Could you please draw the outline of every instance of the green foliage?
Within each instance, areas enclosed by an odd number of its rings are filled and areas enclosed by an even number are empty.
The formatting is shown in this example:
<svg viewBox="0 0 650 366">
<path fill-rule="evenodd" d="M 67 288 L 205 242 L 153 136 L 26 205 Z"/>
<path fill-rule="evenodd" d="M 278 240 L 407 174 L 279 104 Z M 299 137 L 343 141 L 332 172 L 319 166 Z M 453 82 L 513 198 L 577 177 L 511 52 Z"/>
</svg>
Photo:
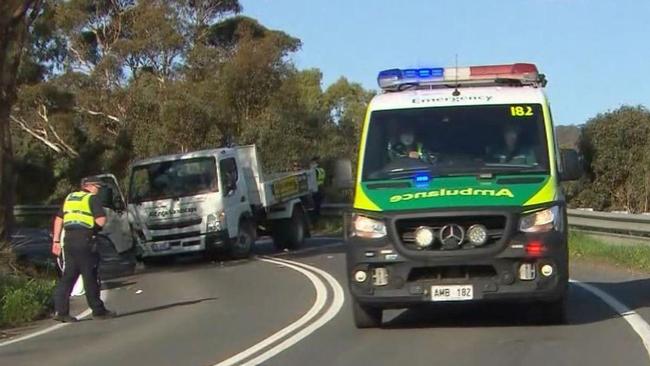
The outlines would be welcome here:
<svg viewBox="0 0 650 366">
<path fill-rule="evenodd" d="M 34 279 L 27 279 L 23 277 L 11 276 L 0 276 L 0 327 L 11 326 L 17 326 L 34 320 L 46 314 L 52 307 L 51 299 L 55 283 L 53 280 Z"/>
<path fill-rule="evenodd" d="M 305 166 L 313 156 L 320 155 L 325 168 L 337 158 L 355 159 L 357 143 L 366 106 L 373 93 L 342 78 L 325 90 L 321 88 L 322 74 L 318 69 L 296 70 L 289 56 L 301 47 L 301 41 L 281 31 L 269 29 L 253 18 L 235 15 L 242 9 L 238 1 L 126 0 L 99 3 L 91 0 L 49 0 L 47 14 L 33 38 L 32 65 L 25 64 L 25 81 L 19 91 L 19 101 L 14 116 L 18 121 L 12 127 L 18 163 L 18 195 L 20 203 L 58 202 L 83 176 L 100 172 L 111 172 L 124 180 L 130 163 L 144 157 L 238 144 L 257 144 L 266 170 L 288 170 L 295 160 Z"/>
<path fill-rule="evenodd" d="M 602 240 L 597 239 L 578 232 L 570 232 L 569 239 L 569 251 L 571 259 L 582 259 L 595 260 L 629 269 L 634 269 L 648 272 L 650 269 L 650 246 L 644 243 L 630 244 L 609 244 Z"/>
<path fill-rule="evenodd" d="M 313 235 L 326 236 L 339 237 L 343 235 L 343 219 L 341 215 L 336 216 L 322 216 L 317 219 L 313 224 L 311 231 Z"/>
<path fill-rule="evenodd" d="M 569 195 L 573 200 L 573 205 L 592 207 L 599 210 L 608 209 L 627 210 L 631 212 L 646 212 L 650 210 L 650 112 L 642 106 L 625 106 L 613 111 L 600 114 L 588 121 L 583 128 L 579 147 L 584 156 L 587 174 L 581 181 L 570 187 Z"/>
</svg>

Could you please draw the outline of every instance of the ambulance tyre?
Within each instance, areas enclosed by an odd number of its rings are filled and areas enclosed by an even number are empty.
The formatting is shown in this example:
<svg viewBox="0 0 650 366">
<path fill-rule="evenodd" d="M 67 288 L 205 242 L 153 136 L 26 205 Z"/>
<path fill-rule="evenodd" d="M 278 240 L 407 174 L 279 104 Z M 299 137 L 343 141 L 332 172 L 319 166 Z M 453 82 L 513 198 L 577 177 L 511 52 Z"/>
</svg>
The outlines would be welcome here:
<svg viewBox="0 0 650 366">
<path fill-rule="evenodd" d="M 229 253 L 231 258 L 236 259 L 243 259 L 248 258 L 251 254 L 255 239 L 255 228 L 249 219 L 243 218 L 240 223 L 237 238 L 230 238 Z"/>
<path fill-rule="evenodd" d="M 540 304 L 540 314 L 542 318 L 542 322 L 549 325 L 560 325 L 568 323 L 567 308 L 567 296 L 565 295 L 560 298 L 560 299 L 550 302 Z"/>
<path fill-rule="evenodd" d="M 360 329 L 371 328 L 377 328 L 381 326 L 382 320 L 383 310 L 378 307 L 371 307 L 365 306 L 359 303 L 354 299 L 352 299 L 352 306 L 354 322 L 356 327 Z"/>
</svg>

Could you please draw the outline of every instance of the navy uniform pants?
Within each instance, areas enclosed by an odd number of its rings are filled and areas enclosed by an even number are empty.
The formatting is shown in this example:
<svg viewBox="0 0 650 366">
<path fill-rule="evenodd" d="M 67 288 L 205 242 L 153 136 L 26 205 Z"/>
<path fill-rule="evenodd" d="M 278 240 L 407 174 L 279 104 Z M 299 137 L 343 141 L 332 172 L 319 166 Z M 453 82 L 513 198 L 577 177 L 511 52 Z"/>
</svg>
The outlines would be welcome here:
<svg viewBox="0 0 650 366">
<path fill-rule="evenodd" d="M 95 315 L 105 312 L 104 304 L 100 298 L 100 285 L 98 277 L 98 273 L 99 257 L 96 251 L 92 248 L 90 235 L 75 235 L 71 233 L 67 233 L 64 239 L 63 254 L 63 268 L 62 275 L 55 290 L 54 297 L 55 311 L 60 315 L 69 315 L 69 299 L 75 283 L 80 275 L 83 279 L 85 294 L 88 305 Z"/>
</svg>

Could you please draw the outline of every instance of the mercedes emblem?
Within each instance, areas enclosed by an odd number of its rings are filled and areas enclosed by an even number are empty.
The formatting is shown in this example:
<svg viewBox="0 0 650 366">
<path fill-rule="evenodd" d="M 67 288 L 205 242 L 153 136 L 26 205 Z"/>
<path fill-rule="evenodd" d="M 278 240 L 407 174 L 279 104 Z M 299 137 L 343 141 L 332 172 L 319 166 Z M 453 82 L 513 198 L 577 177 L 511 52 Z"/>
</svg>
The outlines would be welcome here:
<svg viewBox="0 0 650 366">
<path fill-rule="evenodd" d="M 462 245 L 465 238 L 465 231 L 460 225 L 456 224 L 449 224 L 442 227 L 439 234 L 441 242 L 444 248 L 449 249 L 453 249 L 457 248 Z"/>
</svg>

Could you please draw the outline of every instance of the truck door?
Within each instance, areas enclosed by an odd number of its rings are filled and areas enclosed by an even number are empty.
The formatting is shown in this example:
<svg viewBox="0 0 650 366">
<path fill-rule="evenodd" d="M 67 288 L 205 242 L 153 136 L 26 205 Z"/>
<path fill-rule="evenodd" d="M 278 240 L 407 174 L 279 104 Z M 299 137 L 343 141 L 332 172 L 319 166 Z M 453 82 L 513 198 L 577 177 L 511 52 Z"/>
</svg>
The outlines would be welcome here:
<svg viewBox="0 0 650 366">
<path fill-rule="evenodd" d="M 223 205 L 226 216 L 226 223 L 229 236 L 233 237 L 237 236 L 240 217 L 249 210 L 249 204 L 247 196 L 247 189 L 244 178 L 240 177 L 237 161 L 234 157 L 228 157 L 220 160 L 219 165 L 220 176 L 222 189 Z"/>
<path fill-rule="evenodd" d="M 100 192 L 107 217 L 107 222 L 105 226 L 102 230 L 102 234 L 106 235 L 110 239 L 118 253 L 122 253 L 132 248 L 133 242 L 129 223 L 126 210 L 126 204 L 122 193 L 116 179 L 113 175 L 107 174 L 98 176 L 102 181 L 104 186 Z"/>
</svg>

